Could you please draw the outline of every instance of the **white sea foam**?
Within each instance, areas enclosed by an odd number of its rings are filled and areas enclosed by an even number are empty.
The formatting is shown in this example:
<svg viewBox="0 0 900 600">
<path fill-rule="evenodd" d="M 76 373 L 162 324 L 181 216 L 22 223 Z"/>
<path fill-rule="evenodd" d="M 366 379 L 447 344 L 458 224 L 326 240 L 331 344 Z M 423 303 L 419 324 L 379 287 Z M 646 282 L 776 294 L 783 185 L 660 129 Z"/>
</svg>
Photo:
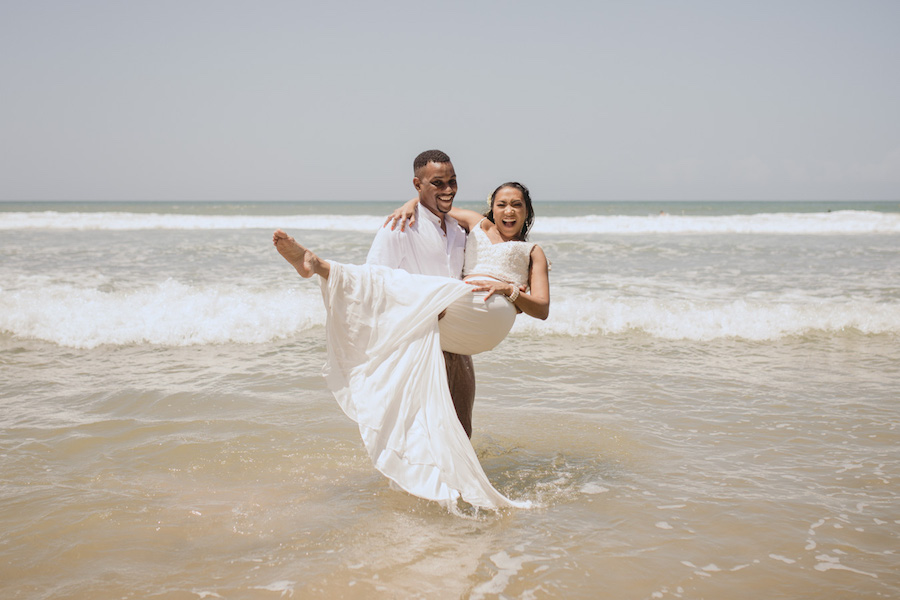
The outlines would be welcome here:
<svg viewBox="0 0 900 600">
<path fill-rule="evenodd" d="M 852 331 L 868 334 L 900 334 L 900 303 L 878 303 L 866 300 L 831 301 L 804 301 L 774 296 L 765 300 L 718 300 L 698 301 L 576 294 L 555 291 L 550 320 L 542 321 L 525 318 L 518 318 L 513 332 L 578 336 L 620 334 L 635 331 L 666 339 L 681 339 L 702 341 L 724 338 L 739 338 L 751 340 L 771 340 L 813 332 L 838 333 Z"/>
<path fill-rule="evenodd" d="M 605 216 L 589 215 L 578 217 L 547 217 L 536 219 L 533 231 L 537 233 L 568 234 L 786 234 L 791 235 L 814 234 L 849 234 L 900 233 L 900 213 L 846 210 L 827 213 L 764 213 L 748 215 L 699 216 L 660 215 L 640 217 L 636 216 Z"/>
<path fill-rule="evenodd" d="M 8 291 L 0 290 L 0 330 L 19 337 L 44 340 L 65 346 L 91 348 L 105 344 L 121 345 L 148 344 L 180 346 L 225 343 L 260 343 L 294 334 L 325 322 L 321 298 L 311 294 L 296 294 L 292 291 L 284 292 L 256 291 L 231 287 L 194 287 L 169 280 L 159 284 L 131 291 L 113 292 L 77 288 L 70 285 L 45 285 L 38 289 Z"/>
<path fill-rule="evenodd" d="M 221 230 L 248 229 L 274 229 L 278 228 L 300 230 L 362 231 L 372 233 L 385 223 L 385 216 L 355 215 L 289 215 L 281 216 L 259 215 L 207 215 L 107 212 L 89 212 L 85 213 L 45 211 L 39 212 L 0 213 L 0 230 L 40 229 L 61 230 Z"/>
<path fill-rule="evenodd" d="M 565 217 L 537 217 L 533 231 L 537 234 L 773 234 L 796 235 L 847 234 L 900 234 L 900 213 L 845 210 L 826 213 L 765 213 L 748 215 L 698 216 L 668 215 L 636 216 L 609 216 L 589 215 Z M 0 212 L 0 230 L 194 230 L 267 229 L 283 228 L 297 230 L 359 231 L 369 233 L 377 230 L 384 222 L 384 216 L 362 215 L 207 215 L 107 212 L 65 212 Z"/>
<path fill-rule="evenodd" d="M 23 338 L 44 340 L 65 346 L 89 348 L 101 345 L 155 344 L 177 346 L 228 343 L 259 343 L 294 335 L 325 324 L 325 314 L 317 286 L 274 291 L 236 286 L 193 286 L 170 280 L 128 291 L 104 291 L 65 284 L 40 284 L 12 290 L 0 290 L 0 331 Z M 793 299 L 695 301 L 606 296 L 563 289 L 556 293 L 550 320 L 541 321 L 520 316 L 511 335 L 597 336 L 635 332 L 665 339 L 709 340 L 724 338 L 771 340 L 814 332 L 828 333 L 900 334 L 900 303 L 879 303 L 862 300 L 816 302 Z"/>
</svg>

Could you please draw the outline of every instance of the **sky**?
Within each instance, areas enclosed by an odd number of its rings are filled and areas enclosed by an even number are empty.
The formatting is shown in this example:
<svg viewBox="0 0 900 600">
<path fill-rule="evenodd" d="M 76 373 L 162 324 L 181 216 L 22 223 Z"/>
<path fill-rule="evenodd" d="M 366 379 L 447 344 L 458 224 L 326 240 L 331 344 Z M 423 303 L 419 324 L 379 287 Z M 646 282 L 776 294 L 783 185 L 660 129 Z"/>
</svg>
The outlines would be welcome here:
<svg viewBox="0 0 900 600">
<path fill-rule="evenodd" d="M 900 200 L 900 2 L 895 0 L 621 1 L 465 1 L 438 3 L 395 1 L 0 0 L 0 200 L 404 200 L 412 196 L 412 160 L 420 151 L 439 147 L 452 157 L 460 185 L 458 200 L 481 200 L 503 181 L 520 180 L 540 200 Z"/>
</svg>

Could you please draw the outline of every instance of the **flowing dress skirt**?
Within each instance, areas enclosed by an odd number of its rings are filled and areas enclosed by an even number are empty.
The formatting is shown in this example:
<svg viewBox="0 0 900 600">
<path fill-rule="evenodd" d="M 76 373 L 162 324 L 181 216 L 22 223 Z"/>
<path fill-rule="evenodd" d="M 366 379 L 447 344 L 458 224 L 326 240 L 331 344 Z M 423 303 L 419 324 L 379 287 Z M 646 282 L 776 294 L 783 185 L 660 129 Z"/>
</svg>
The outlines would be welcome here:
<svg viewBox="0 0 900 600">
<path fill-rule="evenodd" d="M 348 265 L 332 262 L 329 278 L 320 282 L 327 315 L 326 329 L 327 357 L 324 373 L 328 387 L 345 413 L 357 423 L 365 446 L 374 466 L 404 491 L 454 508 L 459 499 L 480 508 L 527 507 L 530 503 L 513 501 L 500 494 L 490 483 L 456 415 L 449 393 L 437 317 L 446 308 L 448 318 L 469 324 L 478 348 L 489 349 L 482 333 L 488 328 L 496 330 L 494 346 L 503 340 L 515 317 L 515 310 L 505 298 L 493 297 L 486 303 L 476 299 L 468 284 L 447 278 L 409 274 L 405 271 L 370 265 Z M 481 323 L 465 305 L 492 305 L 494 309 L 482 310 Z M 495 323 L 498 314 L 508 325 L 501 335 Z M 458 346 L 452 352 L 470 354 L 469 349 Z M 455 336 L 465 340 L 465 334 Z"/>
</svg>

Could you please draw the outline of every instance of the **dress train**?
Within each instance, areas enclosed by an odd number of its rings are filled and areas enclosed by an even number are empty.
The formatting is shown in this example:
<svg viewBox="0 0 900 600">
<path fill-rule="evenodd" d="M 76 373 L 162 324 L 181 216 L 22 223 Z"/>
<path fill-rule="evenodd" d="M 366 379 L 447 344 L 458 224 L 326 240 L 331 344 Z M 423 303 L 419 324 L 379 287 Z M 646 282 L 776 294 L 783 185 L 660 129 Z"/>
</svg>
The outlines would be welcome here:
<svg viewBox="0 0 900 600">
<path fill-rule="evenodd" d="M 328 387 L 345 413 L 358 424 L 365 447 L 375 467 L 404 491 L 454 508 L 459 499 L 479 508 L 530 507 L 530 502 L 516 502 L 505 497 L 491 485 L 456 415 L 449 392 L 438 326 L 437 315 L 455 301 L 473 295 L 469 285 L 447 278 L 409 274 L 405 271 L 370 265 L 349 265 L 332 262 L 328 280 L 320 280 L 327 314 L 326 332 L 327 358 L 324 373 Z"/>
</svg>

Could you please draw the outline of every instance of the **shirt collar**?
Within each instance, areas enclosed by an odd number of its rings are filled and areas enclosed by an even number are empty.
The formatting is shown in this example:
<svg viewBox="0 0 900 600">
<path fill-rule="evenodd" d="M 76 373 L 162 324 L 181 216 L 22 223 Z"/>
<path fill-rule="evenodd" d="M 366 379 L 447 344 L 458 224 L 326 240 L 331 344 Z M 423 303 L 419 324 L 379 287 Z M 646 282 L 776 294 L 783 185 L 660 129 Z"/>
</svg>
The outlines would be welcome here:
<svg viewBox="0 0 900 600">
<path fill-rule="evenodd" d="M 438 229 L 441 230 L 441 219 L 427 208 L 420 205 L 417 206 L 418 214 L 420 219 L 424 217 L 427 220 Z M 448 234 L 453 227 L 457 226 L 457 221 L 448 215 L 444 215 L 444 221 L 448 232 Z"/>
</svg>

